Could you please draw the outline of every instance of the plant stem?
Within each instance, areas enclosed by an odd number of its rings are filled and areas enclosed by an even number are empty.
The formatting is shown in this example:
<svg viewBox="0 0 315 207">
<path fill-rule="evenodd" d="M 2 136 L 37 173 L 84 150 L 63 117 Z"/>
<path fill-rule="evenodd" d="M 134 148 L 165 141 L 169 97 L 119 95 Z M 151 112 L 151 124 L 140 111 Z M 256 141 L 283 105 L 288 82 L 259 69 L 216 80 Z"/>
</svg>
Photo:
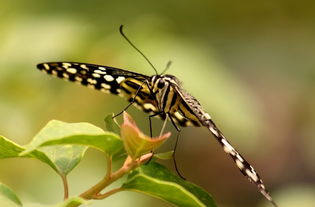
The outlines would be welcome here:
<svg viewBox="0 0 315 207">
<path fill-rule="evenodd" d="M 62 179 L 64 190 L 64 200 L 68 199 L 69 195 L 69 191 L 67 177 L 64 175 L 60 175 Z"/>
<path fill-rule="evenodd" d="M 99 194 L 101 191 L 115 181 L 122 177 L 126 174 L 140 165 L 144 163 L 151 158 L 153 154 L 149 153 L 142 156 L 136 160 L 133 160 L 129 155 L 126 159 L 123 165 L 120 169 L 113 173 L 111 173 L 111 159 L 106 160 L 108 161 L 107 165 L 108 167 L 106 176 L 99 182 L 86 191 L 81 194 L 80 197 L 81 197 L 88 200 L 91 199 L 100 199 L 100 197 L 104 196 L 104 198 L 115 193 L 124 190 L 122 189 L 115 189 L 104 194 L 100 195 Z"/>
<path fill-rule="evenodd" d="M 110 155 L 108 156 L 107 157 L 107 165 L 105 179 L 110 179 L 110 177 L 112 173 L 112 156 Z"/>
<path fill-rule="evenodd" d="M 123 188 L 119 187 L 120 188 L 115 188 L 103 194 L 99 194 L 94 196 L 93 199 L 99 199 L 97 200 L 103 199 L 110 196 L 111 195 L 124 190 Z"/>
</svg>

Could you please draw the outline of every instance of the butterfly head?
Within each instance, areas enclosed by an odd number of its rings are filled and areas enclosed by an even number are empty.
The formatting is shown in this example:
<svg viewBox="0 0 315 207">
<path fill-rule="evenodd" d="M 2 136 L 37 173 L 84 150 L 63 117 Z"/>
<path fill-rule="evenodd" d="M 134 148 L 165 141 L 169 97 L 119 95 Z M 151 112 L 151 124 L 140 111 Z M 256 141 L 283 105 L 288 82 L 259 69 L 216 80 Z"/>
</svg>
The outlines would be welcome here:
<svg viewBox="0 0 315 207">
<path fill-rule="evenodd" d="M 152 89 L 154 93 L 160 90 L 162 90 L 166 88 L 170 85 L 179 85 L 180 83 L 176 77 L 175 76 L 166 74 L 167 75 L 155 75 L 151 77 L 150 84 L 151 82 Z"/>
</svg>

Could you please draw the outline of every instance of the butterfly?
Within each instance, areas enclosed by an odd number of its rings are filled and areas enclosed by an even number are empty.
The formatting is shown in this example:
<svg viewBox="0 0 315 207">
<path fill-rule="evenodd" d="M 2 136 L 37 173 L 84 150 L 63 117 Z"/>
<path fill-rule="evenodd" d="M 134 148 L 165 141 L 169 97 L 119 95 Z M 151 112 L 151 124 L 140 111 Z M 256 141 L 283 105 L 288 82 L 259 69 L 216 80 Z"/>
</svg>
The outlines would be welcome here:
<svg viewBox="0 0 315 207">
<path fill-rule="evenodd" d="M 127 108 L 131 105 L 135 105 L 145 112 L 150 114 L 150 117 L 157 116 L 164 120 L 169 119 L 178 131 L 183 127 L 191 126 L 200 127 L 206 127 L 220 144 L 225 152 L 231 157 L 242 174 L 248 178 L 250 182 L 254 183 L 265 198 L 271 202 L 275 206 L 277 206 L 267 190 L 261 178 L 255 170 L 235 148 L 231 145 L 223 134 L 218 128 L 207 112 L 202 107 L 198 100 L 183 89 L 181 82 L 175 76 L 166 74 L 158 74 L 155 68 L 139 49 L 135 47 L 131 41 L 124 35 L 121 25 L 120 32 L 123 36 L 151 65 L 157 74 L 150 76 L 117 68 L 107 66 L 74 62 L 51 62 L 41 63 L 37 65 L 38 69 L 56 77 L 83 85 L 103 92 L 121 96 L 127 99 L 130 103 Z"/>
</svg>

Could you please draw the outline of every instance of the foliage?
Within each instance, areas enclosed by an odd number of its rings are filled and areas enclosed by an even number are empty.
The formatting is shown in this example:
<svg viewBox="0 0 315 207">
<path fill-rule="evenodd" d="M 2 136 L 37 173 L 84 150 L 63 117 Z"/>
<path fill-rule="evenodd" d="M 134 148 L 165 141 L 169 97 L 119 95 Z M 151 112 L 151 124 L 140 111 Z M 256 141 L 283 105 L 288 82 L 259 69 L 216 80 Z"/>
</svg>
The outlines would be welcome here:
<svg viewBox="0 0 315 207">
<path fill-rule="evenodd" d="M 62 179 L 64 186 L 64 202 L 54 205 L 57 207 L 75 207 L 84 204 L 89 200 L 97 200 L 104 199 L 113 194 L 122 191 L 135 191 L 164 200 L 177 206 L 190 207 L 208 206 L 209 207 L 216 206 L 211 196 L 205 191 L 199 187 L 193 184 L 183 180 L 170 172 L 167 168 L 155 162 L 155 158 L 167 159 L 172 157 L 172 152 L 163 153 L 159 154 L 151 161 L 153 155 L 152 151 L 160 146 L 171 134 L 167 133 L 152 139 L 143 134 L 129 115 L 124 112 L 124 123 L 119 127 L 110 115 L 105 118 L 105 122 L 109 131 L 105 131 L 100 128 L 88 123 L 67 123 L 55 120 L 51 121 L 34 137 L 30 143 L 25 146 L 21 146 L 0 135 L 0 158 L 11 158 L 15 157 L 34 158 L 39 160 L 50 166 Z M 107 171 L 103 179 L 90 188 L 83 192 L 78 196 L 69 198 L 67 175 L 79 164 L 88 148 L 94 148 L 104 153 L 107 159 Z M 22 205 L 22 203 L 13 191 L 5 185 L 0 183 L 0 206 L 17 207 Z M 128 153 L 123 165 L 116 171 L 112 171 L 112 165 L 113 157 L 122 155 Z M 104 193 L 100 192 L 106 187 L 125 176 L 127 174 L 127 179 L 120 187 L 112 189 Z M 121 132 L 121 136 L 117 133 Z"/>
</svg>

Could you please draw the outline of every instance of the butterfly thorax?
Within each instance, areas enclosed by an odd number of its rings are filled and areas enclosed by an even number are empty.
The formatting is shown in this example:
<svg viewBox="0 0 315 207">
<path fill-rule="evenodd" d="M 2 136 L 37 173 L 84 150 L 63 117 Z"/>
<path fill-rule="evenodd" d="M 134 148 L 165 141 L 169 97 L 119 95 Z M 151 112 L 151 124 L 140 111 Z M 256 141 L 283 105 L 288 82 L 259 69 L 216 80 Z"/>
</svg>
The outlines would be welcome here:
<svg viewBox="0 0 315 207">
<path fill-rule="evenodd" d="M 178 119 L 174 120 L 182 126 L 199 126 L 204 125 L 204 121 L 210 119 L 209 114 L 205 113 L 200 104 L 195 98 L 185 91 L 183 89 L 179 80 L 175 76 L 171 75 L 156 75 L 151 77 L 150 83 L 152 88 L 152 93 L 154 94 L 158 110 L 170 115 L 169 116 Z"/>
<path fill-rule="evenodd" d="M 151 81 L 150 82 L 152 89 L 152 93 L 154 94 L 157 105 L 157 106 L 161 112 L 162 110 L 164 113 L 175 112 L 177 108 L 177 103 L 179 100 L 177 97 L 175 89 L 177 87 L 179 87 L 179 83 L 178 79 L 174 76 L 170 75 L 155 75 L 151 77 Z"/>
</svg>

